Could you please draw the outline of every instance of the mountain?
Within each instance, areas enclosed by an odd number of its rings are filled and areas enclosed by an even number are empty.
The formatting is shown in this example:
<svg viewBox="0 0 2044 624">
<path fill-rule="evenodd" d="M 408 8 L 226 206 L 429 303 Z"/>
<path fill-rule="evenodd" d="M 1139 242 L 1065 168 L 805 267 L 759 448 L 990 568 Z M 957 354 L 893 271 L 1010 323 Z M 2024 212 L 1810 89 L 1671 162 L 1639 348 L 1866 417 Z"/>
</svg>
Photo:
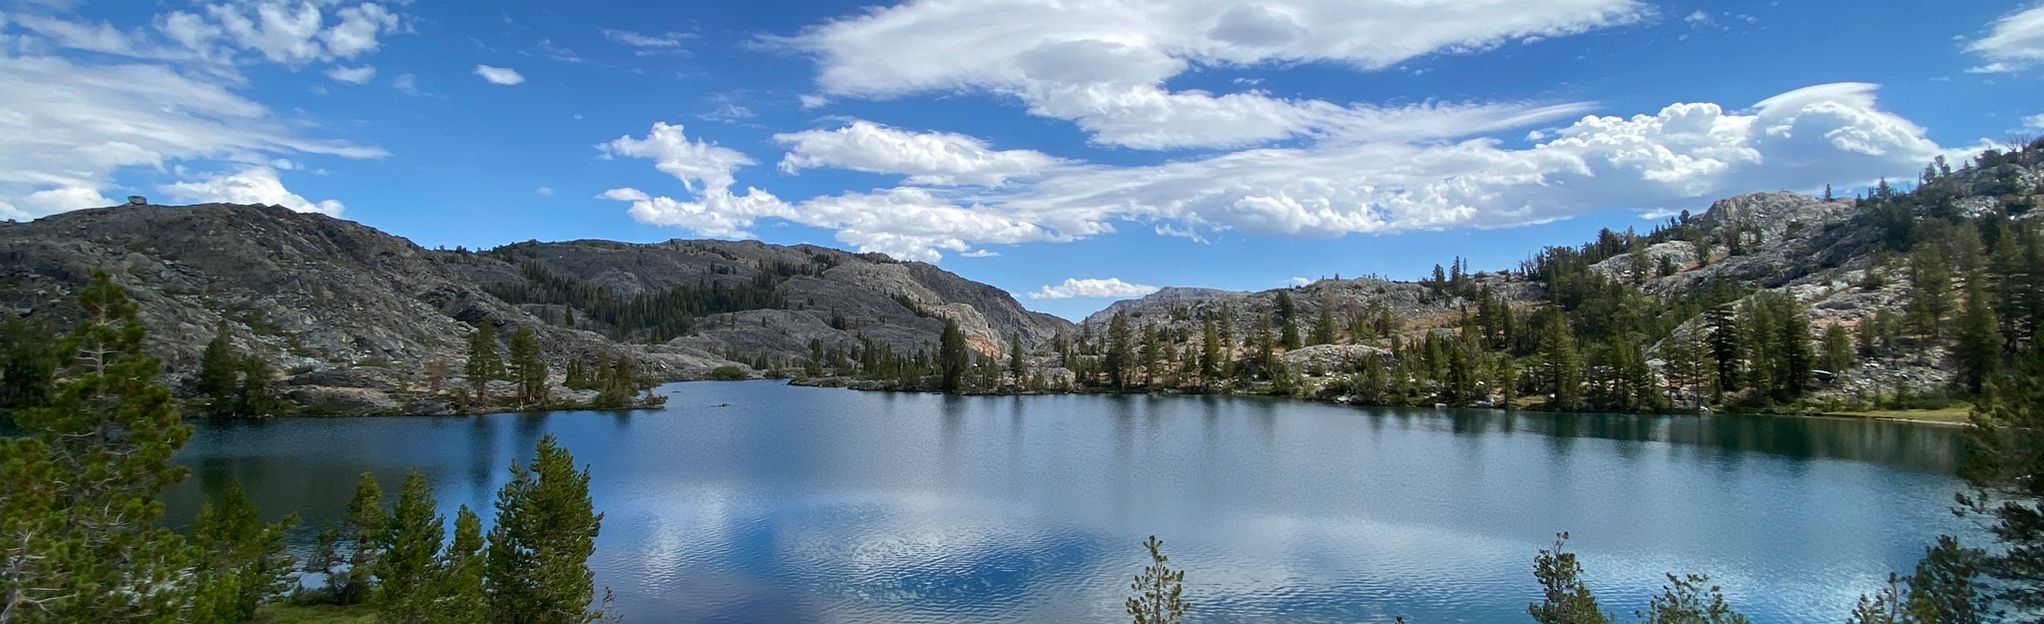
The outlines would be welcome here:
<svg viewBox="0 0 2044 624">
<path fill-rule="evenodd" d="M 224 326 L 235 349 L 267 358 L 281 374 L 284 398 L 312 414 L 445 413 L 456 408 L 434 385 L 455 386 L 474 326 L 489 322 L 503 338 L 522 327 L 534 330 L 557 385 L 569 361 L 624 358 L 653 379 L 683 379 L 752 359 L 789 360 L 808 356 L 812 340 L 838 348 L 866 338 L 906 352 L 933 349 L 946 318 L 955 319 L 987 356 L 1003 353 L 1013 335 L 1043 342 L 1070 323 L 1024 310 L 1004 292 L 929 266 L 814 247 L 786 247 L 747 242 L 681 241 L 644 245 L 594 241 L 519 244 L 488 252 L 430 251 L 407 240 L 352 222 L 270 206 L 211 204 L 192 206 L 121 206 L 63 213 L 24 223 L 0 222 L 0 315 L 40 319 L 60 328 L 76 320 L 75 293 L 98 268 L 108 270 L 128 291 L 150 331 L 145 347 L 163 359 L 168 380 L 185 393 L 205 344 Z M 614 320 L 684 330 L 654 337 L 649 330 L 621 331 L 581 308 L 584 322 L 576 326 L 558 302 L 546 303 L 531 279 L 543 275 L 597 303 L 655 299 L 698 288 L 722 299 L 714 305 L 682 312 L 649 309 Z"/>
</svg>

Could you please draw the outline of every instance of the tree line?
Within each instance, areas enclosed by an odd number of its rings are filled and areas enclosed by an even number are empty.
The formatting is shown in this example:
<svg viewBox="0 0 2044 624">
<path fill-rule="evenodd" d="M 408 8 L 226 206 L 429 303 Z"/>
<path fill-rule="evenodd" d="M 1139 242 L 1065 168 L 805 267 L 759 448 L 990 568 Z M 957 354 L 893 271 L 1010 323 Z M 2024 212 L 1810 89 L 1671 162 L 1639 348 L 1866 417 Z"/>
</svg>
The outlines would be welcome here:
<svg viewBox="0 0 2044 624">
<path fill-rule="evenodd" d="M 84 317 L 50 349 L 60 355 L 41 388 L 23 388 L 10 376 L 10 392 L 38 397 L 37 404 L 10 412 L 17 434 L 0 438 L 0 622 L 248 622 L 262 604 L 279 600 L 367 602 L 382 622 L 591 622 L 603 616 L 586 563 L 602 521 L 588 497 L 588 474 L 550 437 L 540 440 L 532 465 L 513 464 L 511 480 L 497 493 L 495 526 L 484 538 L 477 515 L 464 508 L 456 515 L 453 544 L 443 543 L 444 529 L 422 474 L 409 476 L 394 506 L 386 512 L 374 480 L 365 475 L 343 525 L 323 530 L 318 551 L 301 565 L 285 553 L 283 538 L 296 516 L 266 524 L 238 483 L 202 507 L 188 535 L 161 526 L 163 492 L 190 475 L 171 458 L 191 438 L 192 427 L 183 423 L 169 389 L 156 382 L 162 364 L 141 349 L 146 329 L 123 291 L 103 270 L 77 296 Z M 302 588 L 297 572 L 316 572 L 326 580 L 322 588 Z"/>
</svg>

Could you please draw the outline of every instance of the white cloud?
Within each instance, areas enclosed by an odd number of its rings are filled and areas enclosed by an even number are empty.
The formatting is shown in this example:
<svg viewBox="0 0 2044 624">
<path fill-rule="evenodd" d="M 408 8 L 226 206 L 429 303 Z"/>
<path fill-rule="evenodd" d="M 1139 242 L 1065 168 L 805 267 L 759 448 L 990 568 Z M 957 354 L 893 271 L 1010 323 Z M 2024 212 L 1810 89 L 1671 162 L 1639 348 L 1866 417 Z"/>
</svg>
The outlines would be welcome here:
<svg viewBox="0 0 2044 624">
<path fill-rule="evenodd" d="M 1699 207 L 1724 195 L 1763 190 L 1805 190 L 1866 182 L 1883 175 L 1909 175 L 1942 150 L 1914 123 L 1878 108 L 1873 84 L 1839 83 L 1794 90 L 1736 111 L 1711 103 L 1679 103 L 1633 117 L 1590 116 L 1546 133 L 1531 147 L 1509 150 L 1498 140 L 1325 142 L 1296 147 L 1253 149 L 1145 166 L 1062 164 L 991 187 L 938 185 L 991 174 L 968 165 L 975 159 L 929 160 L 902 156 L 919 152 L 882 141 L 889 148 L 790 152 L 798 167 L 826 164 L 923 177 L 893 189 L 818 197 L 791 204 L 756 188 L 734 195 L 734 171 L 755 163 L 738 151 L 682 138 L 679 126 L 656 125 L 646 138 L 614 141 L 607 153 L 653 159 L 695 197 L 685 202 L 636 192 L 610 198 L 631 202 L 640 221 L 689 227 L 707 235 L 740 236 L 762 218 L 836 230 L 840 242 L 923 261 L 988 245 L 1066 241 L 1112 233 L 1119 222 L 1137 222 L 1162 234 L 1204 240 L 1202 232 L 1232 230 L 1264 235 L 1321 237 L 1460 227 L 1505 227 L 1551 221 L 1597 210 Z M 877 127 L 875 137 L 929 139 L 931 135 Z"/>
<path fill-rule="evenodd" d="M 1109 298 L 1132 298 L 1144 296 L 1160 290 L 1154 286 L 1128 283 L 1118 278 L 1084 278 L 1066 278 L 1062 284 L 1042 287 L 1028 295 L 1031 299 Z"/>
<path fill-rule="evenodd" d="M 642 55 L 682 53 L 681 48 L 686 41 L 697 37 L 691 33 L 666 32 L 658 35 L 650 35 L 628 30 L 605 29 L 601 32 L 605 38 L 613 42 L 638 49 L 637 53 Z"/>
<path fill-rule="evenodd" d="M 798 96 L 798 102 L 801 108 L 806 109 L 818 108 L 829 104 L 829 100 L 825 97 L 809 94 L 802 94 Z"/>
<path fill-rule="evenodd" d="M 537 195 L 544 197 L 550 197 L 554 195 L 556 191 L 551 187 L 545 186 L 541 186 L 534 190 Z"/>
<path fill-rule="evenodd" d="M 182 201 L 197 202 L 216 202 L 245 204 L 280 205 L 297 212 L 318 213 L 339 218 L 345 208 L 339 200 L 311 201 L 286 189 L 275 170 L 265 166 L 253 166 L 231 173 L 218 174 L 199 180 L 179 182 L 163 186 L 161 190 Z"/>
<path fill-rule="evenodd" d="M 307 138 L 302 125 L 278 119 L 265 107 L 237 94 L 216 80 L 152 64 L 87 65 L 53 57 L 0 55 L 0 84 L 36 87 L 0 89 L 0 217 L 31 218 L 83 206 L 76 199 L 126 194 L 106 189 L 116 172 L 129 167 L 162 170 L 193 160 L 259 164 L 291 155 L 325 155 L 349 158 L 377 158 L 386 154 L 382 149 L 344 141 Z"/>
<path fill-rule="evenodd" d="M 358 67 L 348 67 L 338 66 L 328 69 L 325 73 L 329 78 L 337 82 L 353 85 L 366 84 L 374 78 L 376 71 L 376 67 L 366 65 Z"/>
<path fill-rule="evenodd" d="M 1286 284 L 1293 287 L 1299 287 L 1308 285 L 1314 282 L 1312 279 L 1301 276 L 1293 276 L 1286 281 Z"/>
<path fill-rule="evenodd" d="M 2001 17 L 1991 25 L 1989 34 L 1968 44 L 1965 50 L 1987 59 L 1987 63 L 1968 70 L 1977 73 L 1997 73 L 2019 71 L 2044 61 L 2044 4 Z"/>
<path fill-rule="evenodd" d="M 756 164 L 750 157 L 731 149 L 688 138 L 680 124 L 656 123 L 644 138 L 621 137 L 598 147 L 606 157 L 627 157 L 653 160 L 657 169 L 679 180 L 688 198 L 658 197 L 635 188 L 614 188 L 599 197 L 630 203 L 629 215 L 643 223 L 681 227 L 706 237 L 745 238 L 757 220 L 770 218 L 837 231 L 837 239 L 865 251 L 883 252 L 903 259 L 937 261 L 939 249 L 964 253 L 975 243 L 1009 243 L 1071 240 L 1070 235 L 993 210 L 955 205 L 924 189 L 905 188 L 817 197 L 794 206 L 761 189 L 748 188 L 742 195 L 733 191 L 735 170 Z"/>
<path fill-rule="evenodd" d="M 2044 113 L 2024 117 L 2023 121 L 2024 127 L 2030 129 L 2044 129 Z"/>
<path fill-rule="evenodd" d="M 983 249 L 972 249 L 957 254 L 961 257 L 970 258 L 975 258 L 996 257 L 1000 255 L 999 252 Z"/>
<path fill-rule="evenodd" d="M 1021 99 L 1033 114 L 1074 121 L 1099 143 L 1147 149 L 1248 146 L 1295 137 L 1379 138 L 1420 133 L 1434 139 L 1474 135 L 1503 119 L 1580 114 L 1586 105 L 1434 104 L 1418 107 L 1421 118 L 1451 112 L 1454 122 L 1412 125 L 1412 111 L 1277 97 L 1255 90 L 1223 94 L 1165 89 L 1164 82 L 1195 67 L 1326 61 L 1378 70 L 1421 55 L 1479 50 L 1534 36 L 1558 36 L 1631 23 L 1645 12 L 1635 0 L 1563 0 L 1535 3 L 1495 0 L 1417 3 L 1400 0 L 1295 0 L 1249 5 L 1215 1 L 1174 3 L 1116 0 L 1076 4 L 1035 0 L 923 0 L 875 10 L 812 28 L 784 42 L 816 55 L 822 67 L 819 82 L 826 94 L 886 99 L 920 92 L 976 89 Z"/>
<path fill-rule="evenodd" d="M 474 68 L 473 73 L 491 84 L 509 86 L 523 83 L 525 79 L 520 73 L 513 69 L 480 64 Z"/>
<path fill-rule="evenodd" d="M 906 175 L 908 184 L 927 185 L 998 185 L 1011 178 L 1033 176 L 1059 164 L 1061 160 L 1033 150 L 994 150 L 981 140 L 961 134 L 938 132 L 916 132 L 889 127 L 862 120 L 834 130 L 813 130 L 775 135 L 773 140 L 791 149 L 779 163 L 780 170 L 795 174 L 805 168 L 828 167 L 875 173 Z"/>
</svg>

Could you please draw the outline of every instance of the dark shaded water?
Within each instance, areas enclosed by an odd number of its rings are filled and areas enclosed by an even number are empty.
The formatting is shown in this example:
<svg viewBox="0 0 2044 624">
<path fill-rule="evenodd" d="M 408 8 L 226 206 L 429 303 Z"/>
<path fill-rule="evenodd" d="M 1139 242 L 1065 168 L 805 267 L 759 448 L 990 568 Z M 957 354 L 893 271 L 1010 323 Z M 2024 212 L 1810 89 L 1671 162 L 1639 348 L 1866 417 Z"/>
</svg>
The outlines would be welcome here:
<svg viewBox="0 0 2044 624">
<path fill-rule="evenodd" d="M 297 511 L 314 524 L 341 515 L 357 474 L 372 471 L 392 493 L 407 469 L 425 470 L 446 513 L 463 504 L 486 511 L 511 459 L 526 460 L 537 437 L 551 432 L 593 469 L 594 502 L 606 515 L 594 565 L 629 622 L 892 622 L 1119 621 L 1127 581 L 1143 564 L 1139 542 L 1154 532 L 1182 568 L 1198 621 L 1359 621 L 1402 615 L 1412 622 L 1521 622 L 1535 594 L 1529 562 L 1557 531 L 1569 530 L 1597 589 L 1621 613 L 1640 607 L 1669 571 L 1708 572 L 1756 622 L 1838 622 L 1860 593 L 1912 565 L 1932 536 L 1964 528 L 1948 513 L 1959 430 L 1906 423 L 1798 418 L 1519 414 L 1448 410 L 1373 410 L 1253 399 L 1117 396 L 951 397 L 790 387 L 773 382 L 706 382 L 666 386 L 669 409 L 628 413 L 586 412 L 453 418 L 337 419 L 203 426 L 180 458 L 196 475 L 173 495 L 174 515 L 188 515 L 199 495 L 238 478 L 269 512 Z"/>
</svg>

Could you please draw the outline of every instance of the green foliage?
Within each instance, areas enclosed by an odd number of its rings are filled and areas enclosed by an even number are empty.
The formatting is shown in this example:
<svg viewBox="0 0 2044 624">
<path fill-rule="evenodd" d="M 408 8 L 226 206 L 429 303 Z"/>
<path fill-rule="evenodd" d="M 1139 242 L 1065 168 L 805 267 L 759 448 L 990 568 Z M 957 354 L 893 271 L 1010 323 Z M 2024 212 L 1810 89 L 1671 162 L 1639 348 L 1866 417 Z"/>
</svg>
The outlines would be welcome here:
<svg viewBox="0 0 2044 624">
<path fill-rule="evenodd" d="M 1168 565 L 1168 557 L 1161 553 L 1161 541 L 1153 535 L 1144 542 L 1151 563 L 1144 568 L 1142 573 L 1136 576 L 1129 589 L 1135 594 L 1128 598 L 1125 604 L 1127 614 L 1131 616 L 1133 624 L 1176 624 L 1182 621 L 1191 605 L 1183 599 L 1183 580 L 1186 572 L 1173 569 Z"/>
<path fill-rule="evenodd" d="M 372 596 L 374 572 L 378 567 L 381 554 L 385 549 L 391 519 L 382 506 L 381 489 L 372 475 L 364 472 L 360 477 L 354 494 L 351 499 L 338 536 L 347 544 L 349 551 L 346 568 L 337 574 L 330 573 L 328 583 L 338 604 L 354 604 L 367 601 Z"/>
<path fill-rule="evenodd" d="M 521 262 L 521 281 L 487 286 L 486 291 L 512 304 L 561 304 L 582 312 L 581 326 L 588 327 L 590 319 L 604 324 L 613 338 L 661 342 L 693 332 L 702 316 L 764 308 L 786 308 L 786 302 L 777 289 L 784 279 L 797 275 L 812 275 L 830 267 L 830 263 L 777 263 L 757 271 L 748 279 L 737 277 L 734 267 L 719 265 L 712 269 L 719 274 L 707 277 L 692 285 L 681 286 L 625 297 L 595 284 L 551 270 L 536 260 Z M 510 246 L 491 252 L 515 259 L 522 247 Z"/>
<path fill-rule="evenodd" d="M 1736 612 L 1729 606 L 1719 587 L 1710 584 L 1707 576 L 1698 574 L 1678 575 L 1671 573 L 1661 595 L 1653 597 L 1645 611 L 1636 613 L 1642 624 L 1748 624 L 1750 620 Z"/>
<path fill-rule="evenodd" d="M 1583 569 L 1575 554 L 1563 550 L 1568 536 L 1565 532 L 1558 535 L 1553 548 L 1541 550 L 1535 558 L 1534 576 L 1543 589 L 1543 601 L 1529 605 L 1528 611 L 1536 624 L 1609 624 L 1613 619 L 1602 610 L 1596 599 L 1582 579 Z"/>
<path fill-rule="evenodd" d="M 1543 389 L 1553 394 L 1550 407 L 1561 410 L 1576 409 L 1582 403 L 1581 370 L 1579 359 L 1571 331 L 1563 316 L 1557 312 L 1549 312 L 1541 334 L 1540 353 Z"/>
<path fill-rule="evenodd" d="M 29 319 L 14 318 L 0 323 L 0 415 L 44 404 L 50 391 L 52 377 L 58 366 L 57 335 L 45 324 Z"/>
<path fill-rule="evenodd" d="M 16 412 L 15 422 L 27 435 L 0 439 L 0 561 L 0 596 L 9 596 L 9 619 L 28 622 L 112 622 L 166 619 L 191 605 L 196 592 L 189 573 L 195 562 L 188 540 L 155 524 L 163 509 L 159 493 L 188 474 L 169 460 L 192 434 L 176 413 L 169 391 L 156 383 L 159 361 L 142 353 L 145 330 L 137 319 L 136 308 L 103 270 L 77 296 L 85 318 L 60 341 L 57 352 L 70 356 L 44 406 Z"/>
<path fill-rule="evenodd" d="M 970 357 L 963 333 L 955 320 L 946 319 L 939 341 L 937 362 L 941 377 L 941 389 L 947 392 L 954 392 L 964 389 L 963 379 L 967 368 L 970 364 Z"/>
<path fill-rule="evenodd" d="M 504 366 L 498 350 L 494 323 L 484 319 L 476 324 L 477 330 L 470 337 L 464 373 L 470 387 L 472 398 L 479 404 L 487 405 L 489 401 L 487 382 L 505 377 Z"/>
<path fill-rule="evenodd" d="M 227 324 L 223 321 L 219 325 L 214 336 L 208 343 L 201 356 L 199 370 L 195 378 L 195 385 L 200 394 L 208 399 L 208 411 L 215 415 L 226 415 L 234 410 L 239 363 L 230 342 L 230 336 Z"/>
<path fill-rule="evenodd" d="M 410 623 L 425 622 L 434 610 L 433 582 L 439 573 L 437 554 L 444 537 L 444 518 L 435 513 L 435 505 L 423 473 L 413 469 L 406 478 L 398 500 L 388 519 L 379 544 L 380 554 L 373 567 L 377 582 L 372 598 L 379 611 L 379 621 L 389 623 Z"/>
<path fill-rule="evenodd" d="M 737 366 L 729 365 L 714 368 L 705 375 L 705 378 L 711 380 L 721 380 L 726 381 L 747 379 L 748 377 L 744 370 Z"/>
<path fill-rule="evenodd" d="M 573 456 L 549 434 L 537 443 L 535 458 L 528 467 L 513 463 L 510 480 L 498 492 L 496 502 L 497 520 L 489 535 L 484 567 L 488 601 L 497 621 L 518 624 L 563 624 L 595 621 L 603 616 L 602 610 L 588 610 L 593 598 L 593 574 L 587 566 L 603 515 L 594 511 L 588 492 L 588 470 L 576 470 Z"/>
<path fill-rule="evenodd" d="M 2044 609 L 2044 346 L 2035 340 L 2012 371 L 1991 381 L 1978 399 L 1967 433 L 1967 452 L 1959 473 L 1974 490 L 1960 497 L 1961 510 L 1987 522 L 1998 547 L 1980 568 L 1995 581 L 1992 596 L 2016 612 L 2034 613 Z"/>
<path fill-rule="evenodd" d="M 203 506 L 195 521 L 193 540 L 201 553 L 198 574 L 200 589 L 191 621 L 249 621 L 261 603 L 281 595 L 296 584 L 292 574 L 296 562 L 284 552 L 284 535 L 296 518 L 288 518 L 273 524 L 262 523 L 254 503 L 238 483 L 231 483 L 218 500 Z"/>
<path fill-rule="evenodd" d="M 541 358 L 541 349 L 535 333 L 528 327 L 521 327 L 511 336 L 509 371 L 511 379 L 517 387 L 517 402 L 522 408 L 544 403 L 547 398 L 546 380 L 548 373 L 546 365 Z"/>
<path fill-rule="evenodd" d="M 1827 326 L 1822 336 L 1820 363 L 1823 369 L 1838 374 L 1850 367 L 1854 361 L 1855 351 L 1852 337 L 1842 324 L 1833 323 Z"/>
</svg>

